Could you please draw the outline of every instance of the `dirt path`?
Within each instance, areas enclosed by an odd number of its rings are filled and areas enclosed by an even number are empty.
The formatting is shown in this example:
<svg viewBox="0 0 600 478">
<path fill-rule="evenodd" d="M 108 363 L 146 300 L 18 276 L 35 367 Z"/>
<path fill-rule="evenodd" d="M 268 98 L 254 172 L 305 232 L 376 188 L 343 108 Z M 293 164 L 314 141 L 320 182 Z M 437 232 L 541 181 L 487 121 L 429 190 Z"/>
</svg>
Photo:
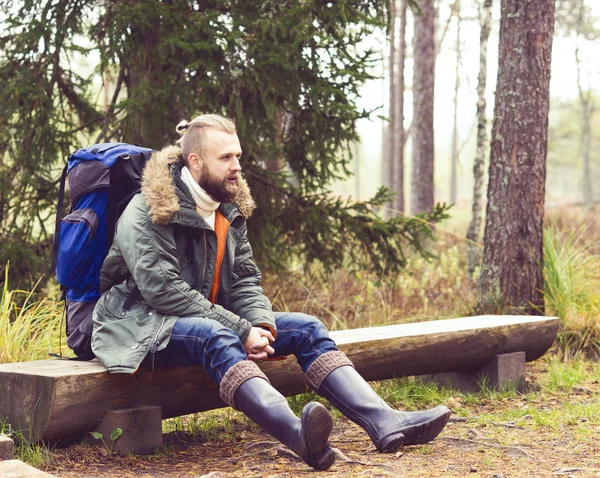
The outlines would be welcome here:
<svg viewBox="0 0 600 478">
<path fill-rule="evenodd" d="M 572 388 L 550 392 L 543 390 L 525 395 L 511 394 L 471 399 L 451 398 L 448 404 L 455 412 L 451 421 L 438 439 L 428 445 L 407 447 L 392 455 L 377 454 L 365 433 L 355 425 L 343 418 L 338 419 L 330 442 L 343 453 L 328 472 L 315 472 L 257 428 L 242 422 L 230 424 L 229 429 L 209 438 L 193 438 L 182 433 L 171 433 L 165 437 L 165 450 L 156 455 L 145 457 L 136 456 L 128 457 L 109 456 L 100 448 L 87 445 L 79 445 L 52 451 L 52 465 L 45 470 L 60 477 L 202 477 L 271 477 L 322 476 L 343 478 L 369 476 L 439 477 L 550 477 L 555 476 L 600 477 L 600 369 L 597 364 L 587 364 L 585 378 Z M 543 362 L 528 366 L 528 380 L 534 384 L 547 379 L 547 367 Z"/>
</svg>

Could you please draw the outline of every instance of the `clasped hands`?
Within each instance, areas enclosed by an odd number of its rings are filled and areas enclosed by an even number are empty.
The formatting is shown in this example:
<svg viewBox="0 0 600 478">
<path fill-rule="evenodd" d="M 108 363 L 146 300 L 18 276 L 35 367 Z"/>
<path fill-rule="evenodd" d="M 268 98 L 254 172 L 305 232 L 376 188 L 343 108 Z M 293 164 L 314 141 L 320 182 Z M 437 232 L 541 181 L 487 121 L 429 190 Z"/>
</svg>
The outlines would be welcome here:
<svg viewBox="0 0 600 478">
<path fill-rule="evenodd" d="M 274 353 L 273 347 L 271 346 L 275 339 L 270 331 L 259 327 L 252 327 L 248 336 L 243 343 L 243 347 L 248 357 L 248 359 L 256 362 L 259 361 L 266 360 L 270 354 Z"/>
</svg>

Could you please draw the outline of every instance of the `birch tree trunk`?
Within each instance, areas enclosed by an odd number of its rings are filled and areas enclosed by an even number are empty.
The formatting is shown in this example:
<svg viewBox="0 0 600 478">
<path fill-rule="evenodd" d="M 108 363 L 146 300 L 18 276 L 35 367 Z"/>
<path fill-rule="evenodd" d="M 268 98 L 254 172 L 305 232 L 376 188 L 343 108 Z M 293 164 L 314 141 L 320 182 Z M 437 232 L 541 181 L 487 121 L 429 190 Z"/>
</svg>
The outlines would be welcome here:
<svg viewBox="0 0 600 478">
<path fill-rule="evenodd" d="M 482 218 L 482 196 L 485 161 L 488 145 L 486 110 L 487 58 L 488 42 L 491 28 L 492 10 L 492 0 L 484 0 L 480 13 L 481 28 L 480 33 L 480 56 L 477 92 L 478 96 L 477 107 L 477 137 L 476 154 L 473 167 L 474 183 L 472 206 L 472 217 L 467 232 L 468 241 L 467 246 L 468 274 L 470 278 L 480 262 L 480 250 L 477 244 L 479 240 Z"/>
<path fill-rule="evenodd" d="M 394 95 L 396 103 L 393 134 L 396 139 L 394 145 L 391 156 L 392 170 L 392 187 L 396 195 L 393 204 L 394 211 L 404 212 L 405 207 L 404 200 L 404 151 L 405 143 L 404 114 L 404 102 L 405 80 L 404 74 L 406 54 L 406 20 L 408 0 L 400 0 L 400 8 L 396 15 L 396 19 L 399 23 L 397 55 L 395 60 L 396 72 L 395 90 Z"/>
<path fill-rule="evenodd" d="M 460 85 L 460 76 L 461 48 L 460 44 L 461 38 L 461 31 L 460 0 L 455 1 L 455 11 L 457 26 L 457 30 L 455 47 L 456 55 L 455 78 L 454 101 L 454 112 L 453 119 L 454 123 L 452 139 L 452 144 L 450 184 L 450 203 L 455 204 L 457 200 L 457 174 L 458 152 L 458 96 Z"/>
<path fill-rule="evenodd" d="M 413 100 L 413 147 L 411 193 L 411 213 L 415 214 L 432 210 L 434 202 L 434 137 L 433 122 L 434 100 L 435 52 L 435 12 L 433 0 L 423 0 L 418 2 L 423 14 L 415 14 Z"/>
<path fill-rule="evenodd" d="M 592 183 L 590 159 L 590 153 L 592 133 L 591 128 L 591 117 L 593 109 L 591 103 L 591 88 L 585 93 L 581 81 L 581 62 L 579 52 L 579 44 L 577 43 L 575 52 L 577 71 L 577 82 L 581 113 L 581 125 L 582 127 L 581 134 L 583 169 L 582 184 L 583 194 L 583 202 L 586 207 L 590 207 L 593 202 Z"/>
<path fill-rule="evenodd" d="M 397 100 L 396 97 L 396 42 L 395 38 L 396 22 L 396 0 L 391 0 L 390 5 L 390 41 L 388 61 L 389 87 L 389 97 L 388 114 L 389 120 L 388 124 L 387 145 L 387 153 L 385 156 L 383 171 L 383 184 L 394 191 L 393 177 L 394 159 L 395 152 L 397 148 L 397 139 L 395 135 L 396 125 L 397 120 L 396 113 Z M 394 201 L 390 200 L 386 205 L 388 209 L 385 212 L 385 217 L 389 217 L 394 215 L 390 210 L 394 205 Z"/>
<path fill-rule="evenodd" d="M 501 306 L 510 313 L 543 314 L 544 309 L 543 290 L 543 225 L 545 190 L 551 54 L 554 25 L 554 0 L 502 0 L 499 48 L 499 65 L 491 149 L 483 265 L 479 284 L 480 308 L 485 309 Z"/>
</svg>

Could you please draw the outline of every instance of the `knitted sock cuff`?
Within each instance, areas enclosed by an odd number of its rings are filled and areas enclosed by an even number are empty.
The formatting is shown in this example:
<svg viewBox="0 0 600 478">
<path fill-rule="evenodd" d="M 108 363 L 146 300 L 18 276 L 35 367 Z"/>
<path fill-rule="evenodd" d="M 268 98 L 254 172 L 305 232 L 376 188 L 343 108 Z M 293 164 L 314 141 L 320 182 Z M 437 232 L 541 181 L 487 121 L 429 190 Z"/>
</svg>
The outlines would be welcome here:
<svg viewBox="0 0 600 478">
<path fill-rule="evenodd" d="M 256 377 L 261 378 L 269 382 L 269 380 L 256 363 L 249 360 L 246 360 L 238 362 L 228 369 L 221 381 L 219 391 L 221 399 L 230 406 L 235 408 L 234 397 L 236 390 L 248 379 Z"/>
<path fill-rule="evenodd" d="M 319 356 L 309 367 L 306 373 L 306 378 L 308 383 L 317 393 L 321 384 L 330 373 L 336 369 L 343 366 L 354 366 L 344 353 L 339 351 L 331 351 Z"/>
</svg>

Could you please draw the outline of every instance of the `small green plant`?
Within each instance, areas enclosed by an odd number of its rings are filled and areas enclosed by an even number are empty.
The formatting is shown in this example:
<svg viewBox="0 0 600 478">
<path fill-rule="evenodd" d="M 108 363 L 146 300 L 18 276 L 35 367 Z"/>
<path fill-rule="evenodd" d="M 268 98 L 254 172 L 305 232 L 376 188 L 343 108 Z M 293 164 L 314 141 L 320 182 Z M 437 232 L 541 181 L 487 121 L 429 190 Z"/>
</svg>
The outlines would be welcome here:
<svg viewBox="0 0 600 478">
<path fill-rule="evenodd" d="M 112 433 L 111 431 L 109 443 L 105 441 L 102 433 L 98 432 L 89 432 L 95 439 L 101 441 L 109 455 L 112 455 L 114 450 L 114 445 L 117 439 L 122 435 L 123 431 L 121 428 L 117 427 Z"/>
<path fill-rule="evenodd" d="M 487 468 L 492 468 L 494 467 L 496 462 L 495 457 L 487 455 L 487 456 L 484 457 L 481 464 Z"/>
<path fill-rule="evenodd" d="M 426 456 L 431 455 L 433 454 L 434 450 L 432 446 L 427 444 L 415 448 L 414 451 L 415 453 Z"/>
</svg>

